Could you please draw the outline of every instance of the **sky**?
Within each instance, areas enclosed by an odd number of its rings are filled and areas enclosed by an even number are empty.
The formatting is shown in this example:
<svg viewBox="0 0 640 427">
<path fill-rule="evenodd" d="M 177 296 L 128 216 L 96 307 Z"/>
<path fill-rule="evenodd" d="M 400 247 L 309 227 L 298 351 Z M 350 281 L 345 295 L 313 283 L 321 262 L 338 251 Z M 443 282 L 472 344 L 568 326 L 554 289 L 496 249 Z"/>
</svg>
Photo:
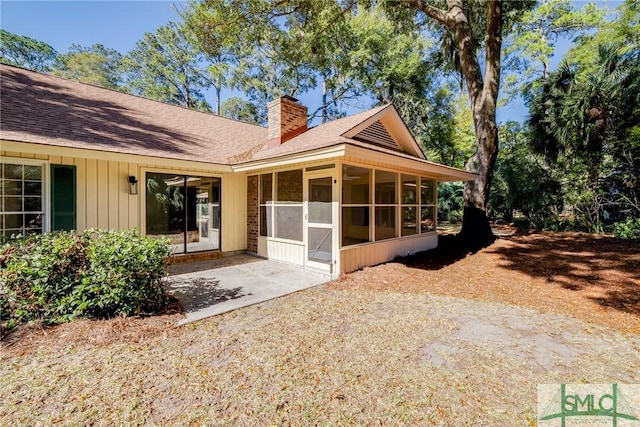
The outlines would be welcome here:
<svg viewBox="0 0 640 427">
<path fill-rule="evenodd" d="M 138 40 L 142 39 L 145 32 L 153 32 L 159 27 L 172 20 L 180 20 L 174 8 L 184 2 L 154 1 L 10 1 L 1 0 L 0 5 L 0 26 L 5 30 L 16 34 L 23 35 L 42 41 L 50 45 L 59 52 L 66 52 L 70 45 L 74 43 L 84 46 L 100 43 L 123 53 L 132 50 Z"/>
<path fill-rule="evenodd" d="M 31 1 L 27 0 L 15 1 L 0 0 L 0 27 L 9 32 L 30 37 L 48 44 L 62 54 L 74 43 L 85 47 L 99 42 L 106 47 L 115 49 L 124 54 L 134 48 L 138 40 L 142 39 L 145 32 L 155 32 L 156 29 L 172 20 L 179 21 L 180 17 L 175 10 L 186 3 L 179 1 L 100 1 L 96 0 L 78 1 Z M 498 111 L 498 121 L 526 119 L 527 111 L 521 100 L 517 100 Z M 320 105 L 320 94 L 318 90 L 301 96 L 299 100 L 313 111 Z M 214 105 L 214 95 L 207 93 L 209 104 Z M 365 103 L 359 107 L 363 109 L 372 106 Z M 560 58 L 563 52 L 557 52 L 556 59 Z"/>
</svg>

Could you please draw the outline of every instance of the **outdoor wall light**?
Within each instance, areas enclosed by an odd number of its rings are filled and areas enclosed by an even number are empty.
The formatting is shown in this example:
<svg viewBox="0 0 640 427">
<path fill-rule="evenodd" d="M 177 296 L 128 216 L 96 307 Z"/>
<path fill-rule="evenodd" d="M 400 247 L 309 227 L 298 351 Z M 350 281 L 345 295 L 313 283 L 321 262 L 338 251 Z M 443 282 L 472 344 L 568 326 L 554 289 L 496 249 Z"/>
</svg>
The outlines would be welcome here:
<svg viewBox="0 0 640 427">
<path fill-rule="evenodd" d="M 128 177 L 129 187 L 129 194 L 132 195 L 137 195 L 138 193 L 138 181 L 136 177 L 134 176 L 130 176 Z"/>
</svg>

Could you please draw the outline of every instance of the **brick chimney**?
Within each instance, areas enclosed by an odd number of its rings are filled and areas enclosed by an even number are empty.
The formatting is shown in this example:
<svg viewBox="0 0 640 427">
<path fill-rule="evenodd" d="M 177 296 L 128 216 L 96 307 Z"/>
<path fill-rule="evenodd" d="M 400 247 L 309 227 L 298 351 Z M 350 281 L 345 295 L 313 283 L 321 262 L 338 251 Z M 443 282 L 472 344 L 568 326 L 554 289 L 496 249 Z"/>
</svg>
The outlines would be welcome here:
<svg viewBox="0 0 640 427">
<path fill-rule="evenodd" d="M 283 96 L 267 104 L 268 114 L 268 146 L 271 147 L 279 146 L 288 140 L 306 131 L 307 129 L 307 108 L 299 103 L 297 99 L 290 96 Z"/>
</svg>

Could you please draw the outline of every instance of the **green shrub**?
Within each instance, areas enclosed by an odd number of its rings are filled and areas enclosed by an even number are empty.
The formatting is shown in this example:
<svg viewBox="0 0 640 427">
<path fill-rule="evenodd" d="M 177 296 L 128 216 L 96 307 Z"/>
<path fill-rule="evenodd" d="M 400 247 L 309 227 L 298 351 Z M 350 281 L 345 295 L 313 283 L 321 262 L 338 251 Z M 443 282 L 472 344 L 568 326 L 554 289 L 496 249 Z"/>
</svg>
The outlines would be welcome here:
<svg viewBox="0 0 640 427">
<path fill-rule="evenodd" d="M 58 232 L 27 236 L 5 245 L 0 256 L 0 308 L 3 313 L 9 313 L 9 321 L 20 322 L 40 319 L 47 323 L 58 323 L 80 317 L 103 318 L 153 312 L 160 310 L 167 304 L 167 298 L 161 280 L 165 273 L 165 258 L 171 254 L 166 240 L 142 237 L 135 231 L 109 231 L 89 230 L 83 233 L 69 232 Z"/>
<path fill-rule="evenodd" d="M 625 221 L 621 221 L 614 224 L 614 229 L 613 231 L 615 236 L 624 239 L 640 239 L 640 218 L 636 218 L 628 217 Z"/>
<path fill-rule="evenodd" d="M 454 224 L 460 222 L 463 216 L 463 202 L 464 184 L 457 182 L 438 183 L 438 207 L 437 212 L 439 221 L 448 221 Z"/>
</svg>

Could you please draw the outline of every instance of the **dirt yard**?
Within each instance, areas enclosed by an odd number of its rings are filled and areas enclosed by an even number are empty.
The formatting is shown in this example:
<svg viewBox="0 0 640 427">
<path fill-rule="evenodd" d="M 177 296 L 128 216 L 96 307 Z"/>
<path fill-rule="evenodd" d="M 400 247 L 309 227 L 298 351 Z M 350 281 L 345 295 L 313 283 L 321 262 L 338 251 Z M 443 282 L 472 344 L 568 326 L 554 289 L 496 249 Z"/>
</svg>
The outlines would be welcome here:
<svg viewBox="0 0 640 427">
<path fill-rule="evenodd" d="M 640 365 L 640 249 L 637 244 L 588 234 L 543 234 L 506 237 L 478 253 L 465 256 L 456 251 L 446 236 L 437 252 L 362 270 L 323 286 L 178 328 L 172 326 L 180 314 L 149 318 L 78 322 L 53 328 L 21 328 L 3 341 L 0 353 L 0 425 L 130 425 L 452 425 L 535 426 L 536 385 L 554 383 L 639 383 Z"/>
</svg>

